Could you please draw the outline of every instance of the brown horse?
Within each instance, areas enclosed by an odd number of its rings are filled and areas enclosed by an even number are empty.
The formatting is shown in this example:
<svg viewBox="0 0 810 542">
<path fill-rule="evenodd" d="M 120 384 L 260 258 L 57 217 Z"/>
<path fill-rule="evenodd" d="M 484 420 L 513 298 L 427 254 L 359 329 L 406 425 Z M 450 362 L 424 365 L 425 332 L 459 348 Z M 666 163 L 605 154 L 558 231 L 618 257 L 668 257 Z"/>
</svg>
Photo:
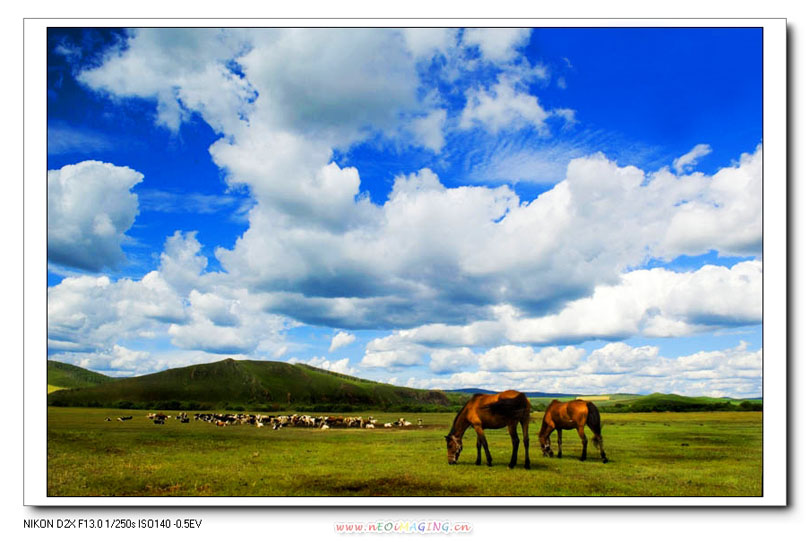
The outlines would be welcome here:
<svg viewBox="0 0 810 542">
<path fill-rule="evenodd" d="M 481 465 L 481 447 L 486 452 L 487 466 L 492 466 L 492 459 L 484 433 L 484 429 L 496 429 L 507 427 L 512 440 L 513 448 L 509 468 L 514 468 L 517 461 L 518 446 L 520 441 L 516 430 L 517 422 L 521 423 L 525 453 L 525 468 L 530 469 L 528 428 L 530 420 L 531 404 L 524 394 L 513 390 L 493 394 L 475 394 L 458 413 L 446 438 L 448 463 L 452 465 L 457 463 L 462 447 L 462 438 L 465 431 L 472 425 L 477 435 L 477 456 L 476 465 Z"/>
<path fill-rule="evenodd" d="M 577 400 L 564 403 L 554 399 L 546 410 L 539 435 L 540 445 L 544 457 L 553 457 L 549 436 L 556 429 L 558 437 L 558 458 L 562 457 L 562 429 L 576 429 L 582 442 L 582 451 L 580 460 L 585 462 L 587 451 L 587 439 L 584 432 L 584 426 L 587 425 L 593 433 L 593 443 L 599 448 L 603 464 L 608 462 L 604 451 L 601 433 L 601 426 L 600 415 L 596 406 L 589 401 Z"/>
</svg>

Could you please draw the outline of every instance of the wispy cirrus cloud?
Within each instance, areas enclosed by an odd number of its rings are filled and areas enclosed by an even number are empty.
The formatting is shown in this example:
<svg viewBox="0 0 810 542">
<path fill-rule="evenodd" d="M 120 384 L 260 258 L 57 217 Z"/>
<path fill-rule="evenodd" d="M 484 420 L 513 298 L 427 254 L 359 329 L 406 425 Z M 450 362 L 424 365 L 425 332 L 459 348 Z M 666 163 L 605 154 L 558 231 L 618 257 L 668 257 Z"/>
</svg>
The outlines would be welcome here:
<svg viewBox="0 0 810 542">
<path fill-rule="evenodd" d="M 227 212 L 243 219 L 254 203 L 252 199 L 246 195 L 228 194 L 179 193 L 156 189 L 145 189 L 138 192 L 140 202 L 142 210 L 166 213 L 180 213 L 213 214 Z"/>
<path fill-rule="evenodd" d="M 536 141 L 519 135 L 515 137 L 495 137 L 491 145 L 482 145 L 469 153 L 467 179 L 472 182 L 487 184 L 514 183 L 546 184 L 551 186 L 564 179 L 568 164 L 571 160 L 588 154 L 588 146 L 583 142 L 559 140 L 549 141 L 539 146 Z"/>
<path fill-rule="evenodd" d="M 676 173 L 679 174 L 693 170 L 697 162 L 700 158 L 709 154 L 712 150 L 708 144 L 697 144 L 689 152 L 679 157 L 673 161 L 673 167 Z"/>
<path fill-rule="evenodd" d="M 118 142 L 112 140 L 109 135 L 87 128 L 71 126 L 65 123 L 54 122 L 47 125 L 48 155 L 59 155 L 73 152 L 94 153 L 105 151 L 115 148 Z"/>
</svg>

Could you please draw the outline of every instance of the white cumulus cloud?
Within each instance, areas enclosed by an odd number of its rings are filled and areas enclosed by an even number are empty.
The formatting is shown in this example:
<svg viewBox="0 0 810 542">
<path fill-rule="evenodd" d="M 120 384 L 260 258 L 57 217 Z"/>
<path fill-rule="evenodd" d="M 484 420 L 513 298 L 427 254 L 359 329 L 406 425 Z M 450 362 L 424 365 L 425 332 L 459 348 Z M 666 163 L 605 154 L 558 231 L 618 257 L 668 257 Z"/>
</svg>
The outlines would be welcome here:
<svg viewBox="0 0 810 542">
<path fill-rule="evenodd" d="M 293 357 L 288 360 L 289 363 L 301 363 L 322 369 L 348 375 L 354 375 L 357 371 L 355 367 L 350 366 L 350 362 L 349 358 L 345 358 L 335 361 L 328 360 L 327 358 L 320 356 L 316 356 L 305 360 Z"/>
<path fill-rule="evenodd" d="M 502 347 L 485 352 L 477 356 L 480 363 L 469 370 L 418 380 L 415 385 L 425 388 L 453 389 L 475 387 L 497 390 L 514 389 L 552 393 L 597 394 L 632 393 L 675 393 L 692 396 L 761 397 L 762 350 L 750 350 L 744 342 L 735 347 L 723 350 L 702 351 L 674 358 L 661 356 L 656 347 L 648 346 L 633 347 L 619 342 L 610 343 L 586 356 L 582 350 L 571 347 L 560 348 L 550 347 L 537 350 L 526 347 L 506 350 Z M 492 359 L 500 360 L 493 364 Z"/>
<path fill-rule="evenodd" d="M 497 83 L 488 89 L 481 89 L 469 90 L 466 95 L 467 101 L 458 125 L 463 129 L 468 129 L 474 126 L 479 126 L 492 133 L 496 133 L 505 129 L 515 129 L 527 125 L 534 127 L 539 134 L 547 134 L 546 120 L 551 114 L 540 105 L 537 97 L 522 91 L 516 88 L 514 82 L 505 77 L 501 77 Z"/>
<path fill-rule="evenodd" d="M 154 99 L 156 122 L 173 130 L 197 113 L 221 136 L 208 149 L 229 187 L 246 187 L 253 205 L 247 213 L 248 227 L 234 243 L 214 250 L 222 271 L 211 272 L 194 233 L 177 233 L 167 240 L 159 268 L 138 281 L 83 277 L 67 279 L 49 291 L 49 312 L 53 313 L 51 345 L 72 352 L 103 352 L 111 361 L 119 337 L 151 336 L 196 353 L 283 353 L 281 334 L 291 321 L 351 329 L 397 329 L 389 336 L 369 342 L 359 368 L 430 366 L 437 374 L 476 367 L 457 379 L 471 381 L 494 368 L 514 375 L 537 365 L 565 369 L 582 362 L 594 369 L 579 382 L 596 388 L 615 384 L 615 373 L 655 356 L 649 351 L 622 352 L 620 345 L 584 362 L 580 350 L 534 350 L 527 346 L 641 335 L 664 337 L 761 321 L 761 147 L 711 176 L 693 172 L 695 162 L 710 149 L 702 144 L 658 172 L 620 165 L 599 153 L 584 156 L 570 148 L 561 161 L 527 151 L 501 163 L 501 176 L 520 179 L 552 162 L 554 187 L 525 202 L 508 186 L 461 186 L 438 166 L 392 174 L 390 193 L 380 201 L 361 191 L 364 172 L 343 162 L 342 153 L 358 143 L 421 146 L 439 156 L 457 130 L 487 138 L 515 128 L 547 135 L 551 116 L 566 126 L 576 122 L 576 112 L 566 106 L 545 110 L 528 83 L 549 78 L 548 70 L 521 57 L 530 29 L 409 30 L 273 29 L 139 29 L 77 78 L 88 87 L 114 96 Z M 121 262 L 121 246 L 138 210 L 132 189 L 140 173 L 92 161 L 49 173 L 49 204 L 55 214 L 48 249 L 58 263 L 97 271 Z M 690 273 L 643 268 L 653 261 L 711 252 L 750 258 L 730 269 L 710 265 Z M 430 62 L 446 63 L 448 73 L 436 77 L 458 84 L 456 96 L 467 104 L 458 115 L 421 78 Z M 103 172 L 120 197 L 100 199 Z M 93 243 L 93 253 L 77 250 L 76 243 Z M 472 347 L 491 348 L 480 356 Z"/>
<path fill-rule="evenodd" d="M 528 28 L 469 28 L 464 30 L 462 40 L 465 45 L 478 48 L 483 58 L 492 62 L 500 62 L 512 60 L 518 55 L 517 49 L 527 44 L 532 30 Z"/>
<path fill-rule="evenodd" d="M 565 180 L 524 204 L 509 187 L 446 187 L 430 169 L 396 177 L 388 200 L 381 206 L 357 197 L 358 176 L 332 165 L 336 195 L 329 212 L 319 212 L 324 198 L 303 199 L 296 222 L 276 208 L 291 202 L 288 198 L 261 203 L 250 212 L 250 228 L 231 249 L 219 249 L 216 253 L 227 272 L 250 288 L 270 292 L 290 292 L 276 297 L 278 309 L 304 321 L 346 328 L 385 326 L 404 328 L 430 323 L 455 324 L 486 319 L 498 305 L 512 305 L 530 317 L 553 314 L 567 303 L 621 282 L 624 269 L 640 266 L 651 258 L 670 258 L 679 253 L 674 247 L 689 245 L 691 254 L 716 250 L 757 257 L 761 250 L 761 231 L 753 226 L 760 219 L 758 190 L 736 190 L 759 185 L 760 150 L 710 177 L 697 174 L 680 178 L 662 171 L 649 176 L 635 166 L 620 167 L 600 154 L 570 161 Z M 635 329 L 641 320 L 632 312 L 621 317 L 593 320 L 595 336 Z M 698 238 L 678 225 L 697 212 L 708 214 Z M 659 317 L 660 334 L 672 324 Z M 310 320 L 316 307 L 323 320 Z M 693 317 L 690 322 L 698 326 L 707 322 Z M 352 187 L 337 187 L 351 179 Z M 750 319 L 750 310 L 740 318 Z"/>
<path fill-rule="evenodd" d="M 456 45 L 458 29 L 442 28 L 408 28 L 402 29 L 402 33 L 409 51 L 418 59 L 429 59 L 436 55 L 441 55 L 445 54 Z"/>
<path fill-rule="evenodd" d="M 96 161 L 85 161 L 80 163 L 48 171 L 48 258 L 50 262 L 90 271 L 99 271 L 105 268 L 115 268 L 126 260 L 120 245 L 127 240 L 125 233 L 133 224 L 138 213 L 138 197 L 130 190 L 144 178 L 142 174 L 129 168 Z"/>
<path fill-rule="evenodd" d="M 758 261 L 744 261 L 730 268 L 708 265 L 692 272 L 677 272 L 660 269 L 638 270 L 623 274 L 618 284 L 597 286 L 592 295 L 569 302 L 558 311 L 545 316 L 533 317 L 505 303 L 492 310 L 493 319 L 483 319 L 464 325 L 428 324 L 398 331 L 376 341 L 376 345 L 395 345 L 402 350 L 412 345 L 489 346 L 504 342 L 520 344 L 549 344 L 596 339 L 610 340 L 638 335 L 653 337 L 677 337 L 727 327 L 758 324 L 762 317 L 762 263 Z M 516 355 L 519 350 L 509 352 Z"/>
<path fill-rule="evenodd" d="M 512 345 L 507 345 L 494 348 L 481 355 L 479 362 L 479 367 L 484 370 L 491 371 L 540 371 L 570 369 L 580 361 L 584 354 L 584 350 L 570 346 L 562 348 L 548 347 L 536 351 L 530 347 L 523 347 Z"/>
<path fill-rule="evenodd" d="M 93 88 L 123 97 L 151 98 L 157 101 L 156 122 L 175 131 L 190 115 L 190 111 L 195 110 L 218 132 L 235 130 L 241 123 L 240 117 L 249 109 L 254 92 L 244 79 L 229 66 L 229 62 L 243 54 L 250 46 L 244 34 L 240 31 L 213 29 L 180 29 L 141 28 L 130 31 L 125 47 L 110 49 L 101 65 L 81 72 L 77 77 L 79 81 Z"/>
<path fill-rule="evenodd" d="M 679 183 L 673 183 L 669 175 L 661 171 L 662 184 L 667 183 L 676 194 L 680 192 L 684 198 L 677 207 L 667 227 L 661 252 L 669 257 L 679 254 L 699 254 L 712 248 L 725 255 L 739 255 L 761 254 L 762 248 L 762 149 L 760 144 L 752 154 L 744 153 L 737 164 L 723 168 L 709 178 L 695 173 Z M 682 185 L 681 189 L 676 188 L 678 184 Z"/>
<path fill-rule="evenodd" d="M 343 331 L 339 331 L 332 339 L 328 351 L 331 352 L 338 349 L 348 345 L 352 343 L 356 340 L 356 336 L 350 333 Z"/>
<path fill-rule="evenodd" d="M 199 253 L 200 246 L 194 235 L 177 232 L 167 240 L 159 268 L 146 274 L 139 280 L 84 276 L 68 277 L 48 289 L 48 346 L 50 351 L 59 353 L 59 358 L 72 363 L 82 363 L 92 368 L 141 374 L 150 368 L 156 370 L 196 362 L 219 360 L 226 355 L 240 356 L 277 357 L 285 352 L 285 343 L 282 334 L 292 324 L 286 319 L 266 310 L 266 295 L 253 295 L 246 289 L 231 285 L 215 274 L 204 274 L 205 260 Z M 187 352 L 179 357 L 167 350 L 135 355 L 136 350 L 125 345 L 145 341 L 169 342 Z"/>
</svg>

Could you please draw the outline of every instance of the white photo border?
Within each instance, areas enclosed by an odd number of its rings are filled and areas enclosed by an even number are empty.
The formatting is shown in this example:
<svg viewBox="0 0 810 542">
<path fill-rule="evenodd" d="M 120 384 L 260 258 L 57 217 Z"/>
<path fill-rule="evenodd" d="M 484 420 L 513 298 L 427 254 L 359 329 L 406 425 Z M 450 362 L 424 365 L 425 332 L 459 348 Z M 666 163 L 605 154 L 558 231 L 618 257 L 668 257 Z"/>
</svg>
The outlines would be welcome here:
<svg viewBox="0 0 810 542">
<path fill-rule="evenodd" d="M 39 506 L 173 506 L 193 507 L 266 506 L 387 506 L 472 506 L 505 507 L 542 506 L 781 506 L 787 505 L 787 421 L 784 414 L 787 408 L 787 123 L 787 21 L 783 19 L 421 19 L 24 19 L 24 28 L 24 391 L 24 504 Z M 94 27 L 215 27 L 590 27 L 754 27 L 763 29 L 763 452 L 763 495 L 759 497 L 344 497 L 124 497 L 49 497 L 47 493 L 47 427 L 42 422 L 47 416 L 45 393 L 47 346 L 47 235 L 46 220 L 47 182 L 46 34 L 49 26 Z"/>
</svg>

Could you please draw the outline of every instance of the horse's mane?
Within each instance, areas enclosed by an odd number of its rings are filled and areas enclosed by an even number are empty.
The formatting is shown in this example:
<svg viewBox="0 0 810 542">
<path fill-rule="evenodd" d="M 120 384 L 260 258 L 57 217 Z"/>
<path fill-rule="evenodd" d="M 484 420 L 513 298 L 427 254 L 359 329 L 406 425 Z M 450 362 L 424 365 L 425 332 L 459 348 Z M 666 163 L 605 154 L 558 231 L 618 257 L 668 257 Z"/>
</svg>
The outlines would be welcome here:
<svg viewBox="0 0 810 542">
<path fill-rule="evenodd" d="M 463 407 L 459 410 L 454 419 L 452 423 L 449 431 L 448 436 L 452 435 L 454 429 L 457 421 L 462 412 L 464 412 L 467 407 L 472 399 L 483 394 L 480 393 L 473 395 L 473 397 L 465 403 Z"/>
</svg>

